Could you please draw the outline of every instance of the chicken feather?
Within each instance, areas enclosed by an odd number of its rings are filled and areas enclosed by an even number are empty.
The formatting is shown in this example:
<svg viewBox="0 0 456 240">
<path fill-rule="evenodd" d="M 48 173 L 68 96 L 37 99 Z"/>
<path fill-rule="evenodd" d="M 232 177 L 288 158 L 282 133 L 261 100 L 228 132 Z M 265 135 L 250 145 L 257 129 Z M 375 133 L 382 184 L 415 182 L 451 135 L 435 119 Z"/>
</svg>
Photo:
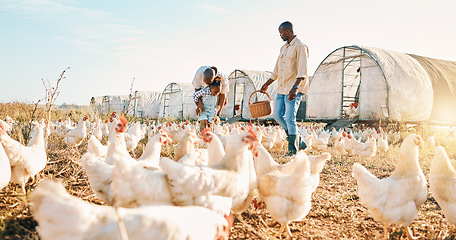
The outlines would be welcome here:
<svg viewBox="0 0 456 240">
<path fill-rule="evenodd" d="M 404 227 L 408 227 L 412 220 L 416 217 L 419 207 L 427 199 L 427 191 L 426 180 L 418 162 L 418 146 L 423 143 L 421 137 L 416 134 L 410 134 L 404 141 L 401 146 L 399 159 L 396 168 L 393 172 L 390 177 L 381 180 L 376 177 L 360 164 L 355 163 L 353 167 L 353 175 L 358 184 L 358 193 L 361 201 L 367 208 L 374 219 L 383 223 L 385 227 L 385 234 L 387 234 L 387 230 L 390 224 L 397 223 L 402 223 Z"/>
<path fill-rule="evenodd" d="M 452 224 L 456 226 L 456 196 L 455 192 L 456 188 L 456 172 L 448 157 L 446 152 L 444 148 L 438 145 L 435 149 L 435 156 L 431 166 L 429 178 L 431 191 L 433 196 L 436 200 L 440 207 L 441 207 L 447 221 Z"/>
<path fill-rule="evenodd" d="M 123 239 L 119 233 L 118 219 L 121 218 L 124 224 L 127 235 L 130 239 L 144 240 L 149 239 L 178 240 L 197 240 L 228 239 L 230 224 L 224 217 L 205 208 L 197 207 L 151 206 L 130 209 L 122 208 L 115 209 L 109 206 L 102 206 L 89 203 L 67 193 L 62 185 L 48 180 L 39 183 L 36 189 L 31 195 L 31 207 L 33 214 L 39 225 L 37 228 L 41 239 L 46 240 L 119 240 Z M 188 220 L 197 217 L 197 222 Z"/>
<path fill-rule="evenodd" d="M 234 208 L 245 203 L 253 189 L 250 184 L 251 175 L 251 167 L 250 163 L 251 159 L 251 153 L 247 148 L 256 138 L 249 132 L 239 134 L 231 135 L 227 138 L 226 154 L 222 158 L 219 164 L 211 167 L 187 165 L 173 161 L 169 159 L 161 159 L 160 165 L 167 174 L 168 180 L 171 186 L 171 190 L 174 202 L 178 205 L 190 205 L 195 204 L 195 198 L 202 196 L 209 196 L 213 195 L 231 198 L 233 199 L 232 204 Z"/>
</svg>

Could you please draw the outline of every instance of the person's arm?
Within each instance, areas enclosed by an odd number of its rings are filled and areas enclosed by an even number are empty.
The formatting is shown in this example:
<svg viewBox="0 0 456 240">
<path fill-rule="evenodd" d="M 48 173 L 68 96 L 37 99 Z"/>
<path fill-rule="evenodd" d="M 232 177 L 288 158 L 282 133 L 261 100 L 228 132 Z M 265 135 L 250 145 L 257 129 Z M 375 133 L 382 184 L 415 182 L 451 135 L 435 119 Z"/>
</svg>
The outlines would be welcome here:
<svg viewBox="0 0 456 240">
<path fill-rule="evenodd" d="M 266 93 L 265 92 L 267 91 L 270 84 L 275 81 L 276 80 L 274 80 L 271 78 L 269 78 L 267 82 L 263 84 L 260 90 L 260 92 Z"/>
<path fill-rule="evenodd" d="M 295 82 L 294 86 L 293 87 L 290 91 L 288 96 L 288 100 L 291 101 L 297 96 L 297 92 L 298 88 L 299 87 L 301 83 L 305 78 L 301 77 L 298 77 Z M 295 85 L 296 87 L 296 88 L 294 87 Z"/>
<path fill-rule="evenodd" d="M 193 79 L 192 84 L 194 86 L 195 90 L 195 92 L 203 87 L 203 72 L 205 68 L 204 67 L 200 67 L 196 72 Z"/>
<path fill-rule="evenodd" d="M 226 101 L 225 98 L 226 100 L 226 95 L 221 93 L 219 94 L 218 103 L 217 107 L 218 105 L 217 115 L 221 115 L 220 114 L 224 106 Z"/>
<path fill-rule="evenodd" d="M 196 113 L 198 115 L 200 115 L 200 113 L 205 111 L 205 110 L 204 106 L 202 102 L 202 98 L 199 98 L 197 104 L 196 102 L 197 106 Z"/>
<path fill-rule="evenodd" d="M 296 95 L 297 95 L 298 89 L 301 84 L 302 83 L 307 84 L 307 66 L 308 50 L 306 46 L 302 45 L 301 47 L 297 48 L 297 60 L 296 58 L 297 64 L 297 78 L 295 82 L 294 87 L 290 90 L 288 100 L 290 101 L 294 99 L 295 99 Z"/>
<path fill-rule="evenodd" d="M 196 114 L 198 115 L 205 110 L 204 106 L 202 102 L 203 91 L 202 89 L 195 92 L 194 95 L 193 99 L 197 107 L 196 110 Z"/>
</svg>

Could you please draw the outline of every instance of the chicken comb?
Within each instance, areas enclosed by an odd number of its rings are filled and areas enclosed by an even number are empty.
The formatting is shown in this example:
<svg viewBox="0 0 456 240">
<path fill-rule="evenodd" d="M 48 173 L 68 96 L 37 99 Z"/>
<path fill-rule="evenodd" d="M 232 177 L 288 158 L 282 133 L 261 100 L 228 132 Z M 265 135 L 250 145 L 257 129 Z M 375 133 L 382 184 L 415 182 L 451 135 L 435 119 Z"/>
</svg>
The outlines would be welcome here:
<svg viewBox="0 0 456 240">
<path fill-rule="evenodd" d="M 122 123 L 126 126 L 128 123 L 127 119 L 123 116 L 120 116 L 119 119 Z"/>
<path fill-rule="evenodd" d="M 203 135 L 207 132 L 211 132 L 211 129 L 208 127 L 206 127 L 201 133 L 201 135 Z"/>
<path fill-rule="evenodd" d="M 166 135 L 168 136 L 166 137 L 170 137 L 170 136 L 169 132 L 165 129 L 163 128 L 159 130 Z"/>
<path fill-rule="evenodd" d="M 351 104 L 353 107 L 358 108 L 358 104 L 359 103 L 355 102 Z"/>
<path fill-rule="evenodd" d="M 248 132 L 254 136 L 256 139 L 257 137 L 257 136 L 255 132 L 254 133 L 253 128 L 251 122 L 248 126 Z"/>
<path fill-rule="evenodd" d="M 116 112 L 112 112 L 111 116 L 112 114 L 112 116 L 116 114 Z"/>
</svg>

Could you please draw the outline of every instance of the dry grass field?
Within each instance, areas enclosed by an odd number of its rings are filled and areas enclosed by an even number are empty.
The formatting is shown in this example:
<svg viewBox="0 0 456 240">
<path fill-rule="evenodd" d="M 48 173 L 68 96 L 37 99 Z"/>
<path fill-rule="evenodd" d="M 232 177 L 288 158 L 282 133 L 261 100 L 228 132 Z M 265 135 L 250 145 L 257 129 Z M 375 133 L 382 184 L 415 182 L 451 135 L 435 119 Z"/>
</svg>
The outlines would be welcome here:
<svg viewBox="0 0 456 240">
<path fill-rule="evenodd" d="M 321 174 L 319 186 L 312 196 L 312 207 L 308 215 L 302 220 L 291 223 L 290 228 L 296 239 L 381 239 L 383 235 L 383 225 L 373 220 L 364 206 L 360 203 L 357 191 L 356 182 L 351 174 L 353 164 L 357 162 L 363 164 L 376 176 L 380 178 L 388 177 L 395 167 L 399 150 L 400 142 L 390 144 L 388 152 L 382 152 L 371 158 L 360 158 L 356 156 L 337 156 L 335 150 L 329 147 L 327 151 L 331 153 L 332 157 L 326 164 Z M 50 179 L 62 182 L 69 193 L 89 202 L 101 204 L 104 203 L 96 198 L 89 185 L 87 177 L 80 162 L 81 157 L 87 149 L 87 143 L 86 139 L 78 148 L 67 148 L 61 138 L 51 135 L 48 141 L 48 163 L 45 169 L 39 173 L 34 182 L 29 182 L 26 187 L 27 194 L 23 195 L 21 187 L 10 184 L 0 191 L 0 239 L 40 239 L 36 230 L 37 222 L 33 220 L 28 201 L 30 193 L 35 189 L 37 183 L 45 179 Z M 426 201 L 420 208 L 418 216 L 411 224 L 416 236 L 420 236 L 420 239 L 437 239 L 443 236 L 447 239 L 455 239 L 456 229 L 447 223 L 440 208 L 430 192 Z M 252 206 L 242 214 L 243 222 L 236 220 L 230 235 L 230 239 L 275 239 L 274 235 L 279 229 L 279 224 L 272 220 L 266 207 L 256 210 Z M 424 132 L 424 139 L 434 134 L 437 143 L 445 147 L 450 159 L 456 159 L 456 138 L 441 130 L 427 128 Z M 428 180 L 430 165 L 434 155 L 432 147 L 421 145 L 419 163 Z M 285 149 L 275 149 L 271 152 L 277 162 L 285 162 L 289 160 L 284 157 Z M 406 238 L 401 227 L 393 228 L 391 239 Z M 140 156 L 147 139 L 143 139 L 135 151 L 135 156 Z M 162 150 L 162 156 L 171 156 L 173 151 L 169 145 Z M 400 134 L 402 140 L 410 133 L 404 131 Z M 0 114 L 3 120 L 6 115 L 6 110 Z M 300 186 L 287 186 L 292 189 Z M 24 120 L 30 119 L 29 115 Z"/>
</svg>

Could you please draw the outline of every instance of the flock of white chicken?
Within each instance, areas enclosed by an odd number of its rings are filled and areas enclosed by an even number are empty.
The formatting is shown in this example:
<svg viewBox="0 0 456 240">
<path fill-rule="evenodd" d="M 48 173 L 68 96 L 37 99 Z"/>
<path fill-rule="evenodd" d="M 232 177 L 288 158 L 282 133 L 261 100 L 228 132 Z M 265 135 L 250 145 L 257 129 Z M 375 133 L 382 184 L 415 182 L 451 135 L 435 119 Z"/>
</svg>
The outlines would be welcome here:
<svg viewBox="0 0 456 240">
<path fill-rule="evenodd" d="M 326 130 L 315 125 L 299 126 L 299 131 L 308 148 L 300 151 L 285 164 L 278 164 L 268 151 L 274 148 L 282 149 L 286 144 L 286 133 L 278 126 L 255 126 L 237 123 L 223 125 L 218 124 L 197 134 L 198 126 L 188 122 L 177 124 L 173 123 L 153 124 L 128 123 L 125 118 L 112 114 L 111 121 L 90 123 L 86 115 L 76 124 L 59 120 L 49 125 L 51 131 L 45 131 L 45 123 L 35 123 L 29 143 L 25 146 L 12 139 L 8 134 L 14 126 L 13 120 L 0 121 L 0 190 L 10 182 L 21 185 L 24 190 L 25 184 L 46 166 L 47 160 L 45 138 L 45 132 L 53 133 L 61 137 L 69 147 L 79 146 L 84 139 L 88 139 L 87 151 L 80 159 L 93 192 L 109 206 L 102 206 L 86 202 L 67 193 L 61 184 L 47 180 L 41 181 L 30 197 L 33 216 L 37 220 L 39 235 L 45 239 L 228 239 L 234 215 L 239 217 L 253 202 L 263 201 L 274 220 L 282 225 L 277 235 L 281 237 L 283 232 L 292 236 L 288 223 L 305 217 L 311 209 L 311 196 L 318 186 L 320 173 L 331 156 L 326 150 L 331 145 L 339 155 L 357 155 L 361 157 L 372 157 L 379 151 L 388 151 L 388 137 L 399 138 L 398 134 L 372 128 L 358 131 L 339 129 Z M 408 227 L 416 216 L 420 205 L 428 198 L 426 180 L 418 162 L 418 146 L 424 142 L 418 134 L 411 134 L 402 142 L 396 168 L 390 177 L 379 180 L 360 164 L 354 163 L 353 176 L 357 181 L 360 200 L 367 208 L 375 220 L 383 223 L 387 239 L 390 224 L 400 223 L 406 228 L 408 237 L 413 238 Z M 456 199 L 453 193 L 456 188 L 456 174 L 443 147 L 436 147 L 429 178 L 432 194 L 443 210 L 449 223 L 456 224 Z M 141 157 L 135 158 L 132 152 L 146 135 L 148 140 Z M 174 150 L 174 159 L 160 156 L 162 147 L 170 144 Z M 102 137 L 107 137 L 107 146 L 101 143 Z M 309 155 L 310 150 L 318 151 L 319 155 Z"/>
</svg>

